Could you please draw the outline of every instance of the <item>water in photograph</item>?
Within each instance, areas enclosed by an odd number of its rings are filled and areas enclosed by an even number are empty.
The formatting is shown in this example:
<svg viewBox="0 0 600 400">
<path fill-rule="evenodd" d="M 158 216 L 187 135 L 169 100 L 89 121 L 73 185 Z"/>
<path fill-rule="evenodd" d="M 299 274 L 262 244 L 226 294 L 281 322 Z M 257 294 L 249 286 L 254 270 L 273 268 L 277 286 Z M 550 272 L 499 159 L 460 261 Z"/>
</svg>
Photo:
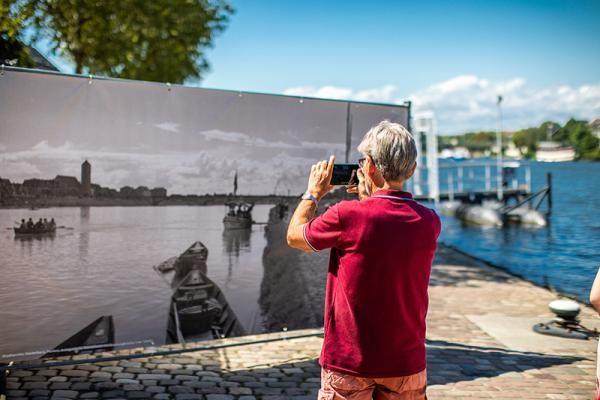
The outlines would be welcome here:
<svg viewBox="0 0 600 400">
<path fill-rule="evenodd" d="M 208 276 L 221 288 L 247 333 L 262 332 L 261 315 L 258 301 L 263 273 L 262 256 L 265 245 L 264 226 L 255 224 L 251 230 L 224 231 L 222 220 L 225 210 L 223 206 L 187 207 L 72 207 L 31 210 L 23 209 L 0 209 L 0 261 L 2 273 L 0 296 L 0 354 L 14 353 L 52 348 L 100 316 L 113 315 L 117 342 L 147 339 L 161 345 L 165 340 L 171 288 L 151 267 L 180 254 L 196 241 L 200 241 L 208 247 Z M 19 220 L 30 217 L 55 218 L 59 228 L 53 237 L 15 238 L 11 227 Z M 253 211 L 254 221 L 266 221 L 271 206 L 257 205 Z"/>
</svg>

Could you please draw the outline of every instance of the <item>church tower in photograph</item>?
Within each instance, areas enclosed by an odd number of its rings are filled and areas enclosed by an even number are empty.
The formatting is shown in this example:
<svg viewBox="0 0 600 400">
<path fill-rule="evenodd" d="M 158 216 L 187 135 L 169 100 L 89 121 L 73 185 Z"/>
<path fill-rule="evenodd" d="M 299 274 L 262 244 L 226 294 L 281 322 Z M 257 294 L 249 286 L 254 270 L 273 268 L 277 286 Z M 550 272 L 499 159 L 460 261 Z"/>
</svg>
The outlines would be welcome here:
<svg viewBox="0 0 600 400">
<path fill-rule="evenodd" d="M 85 196 L 91 196 L 91 164 L 86 160 L 82 163 L 81 168 L 81 179 L 82 195 Z"/>
</svg>

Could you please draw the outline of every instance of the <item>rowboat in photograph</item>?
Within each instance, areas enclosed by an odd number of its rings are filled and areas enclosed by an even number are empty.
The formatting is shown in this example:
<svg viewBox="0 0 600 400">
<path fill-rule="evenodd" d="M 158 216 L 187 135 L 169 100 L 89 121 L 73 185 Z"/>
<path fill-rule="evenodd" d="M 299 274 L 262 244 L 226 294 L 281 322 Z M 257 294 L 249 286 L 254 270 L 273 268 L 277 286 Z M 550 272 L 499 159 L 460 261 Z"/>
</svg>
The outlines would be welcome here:
<svg viewBox="0 0 600 400">
<path fill-rule="evenodd" d="M 172 293 L 169 310 L 166 343 L 181 343 L 244 335 L 245 331 L 221 290 L 206 274 L 206 261 L 208 254 L 208 249 L 200 242 L 196 242 L 173 262 L 174 275 L 171 283 Z"/>
<path fill-rule="evenodd" d="M 12 228 L 14 229 L 15 236 L 25 236 L 46 235 L 50 235 L 55 234 L 56 230 L 56 226 L 49 228 L 34 228 L 30 229 L 26 228 L 16 227 Z"/>
</svg>

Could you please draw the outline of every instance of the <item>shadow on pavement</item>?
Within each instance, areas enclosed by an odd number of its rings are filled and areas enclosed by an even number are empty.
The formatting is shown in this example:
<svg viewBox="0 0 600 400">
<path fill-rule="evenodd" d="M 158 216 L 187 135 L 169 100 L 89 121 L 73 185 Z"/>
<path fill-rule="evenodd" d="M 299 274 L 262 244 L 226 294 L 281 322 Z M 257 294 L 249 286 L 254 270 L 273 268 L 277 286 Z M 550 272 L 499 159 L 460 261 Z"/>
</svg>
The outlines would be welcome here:
<svg viewBox="0 0 600 400">
<path fill-rule="evenodd" d="M 467 381 L 483 377 L 489 378 L 510 372 L 523 372 L 528 370 L 545 368 L 558 365 L 571 364 L 584 359 L 583 357 L 569 356 L 560 356 L 529 352 L 522 352 L 492 347 L 482 347 L 435 340 L 427 340 L 428 385 L 441 385 L 463 381 Z"/>
</svg>

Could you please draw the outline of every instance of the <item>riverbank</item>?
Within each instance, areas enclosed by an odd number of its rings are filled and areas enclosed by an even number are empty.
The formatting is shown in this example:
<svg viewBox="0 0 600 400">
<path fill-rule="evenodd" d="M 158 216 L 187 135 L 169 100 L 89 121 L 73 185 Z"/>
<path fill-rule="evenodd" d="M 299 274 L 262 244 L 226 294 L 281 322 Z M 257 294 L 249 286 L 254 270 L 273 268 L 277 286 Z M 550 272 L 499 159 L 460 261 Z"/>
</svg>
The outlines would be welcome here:
<svg viewBox="0 0 600 400">
<path fill-rule="evenodd" d="M 51 197 L 29 198 L 23 201 L 16 199 L 0 202 L 0 209 L 21 209 L 63 207 L 124 207 L 147 206 L 199 206 L 224 205 L 230 202 L 242 202 L 258 204 L 275 204 L 292 201 L 299 196 L 257 195 L 240 195 L 236 196 L 223 194 L 216 194 L 212 195 L 172 195 L 162 198 L 145 197 L 135 198 L 107 197 L 83 197 L 73 196 Z"/>
<path fill-rule="evenodd" d="M 552 316 L 547 307 L 548 302 L 556 298 L 555 294 L 440 244 L 436 254 L 431 277 L 427 343 L 429 387 L 427 396 L 431 399 L 486 398 L 503 399 L 591 399 L 594 392 L 596 340 L 582 341 L 539 335 L 530 330 L 533 324 L 550 320 Z M 233 345 L 237 346 L 166 356 L 149 356 L 137 359 L 12 371 L 8 379 L 8 399 L 55 398 L 133 398 L 225 400 L 230 399 L 315 399 L 319 384 L 318 357 L 322 341 L 317 330 L 301 330 L 206 342 L 200 345 Z M 600 320 L 592 309 L 582 304 L 582 323 L 590 327 L 600 327 Z M 300 334 L 308 336 L 302 338 L 238 345 L 242 341 L 280 339 Z M 139 349 L 104 353 L 108 356 L 140 353 Z M 156 350 L 181 350 L 183 345 L 160 346 Z M 302 304 L 312 304 L 307 298 Z"/>
</svg>

